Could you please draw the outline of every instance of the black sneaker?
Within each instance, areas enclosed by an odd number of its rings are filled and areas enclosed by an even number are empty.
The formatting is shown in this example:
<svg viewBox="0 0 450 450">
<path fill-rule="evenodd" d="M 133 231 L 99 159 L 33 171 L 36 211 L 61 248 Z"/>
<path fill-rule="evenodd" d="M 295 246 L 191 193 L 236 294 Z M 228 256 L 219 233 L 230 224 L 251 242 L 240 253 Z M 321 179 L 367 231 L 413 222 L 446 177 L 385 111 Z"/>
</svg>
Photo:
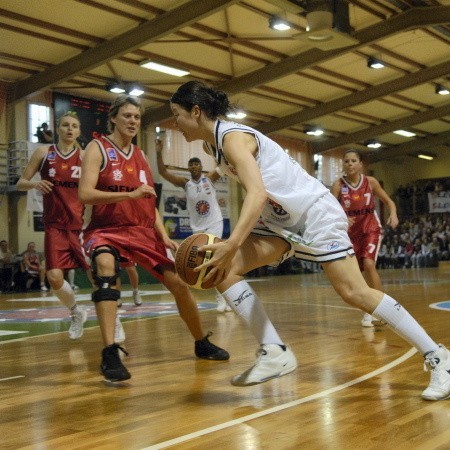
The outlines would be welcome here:
<svg viewBox="0 0 450 450">
<path fill-rule="evenodd" d="M 210 331 L 203 339 L 195 341 L 195 355 L 199 358 L 210 360 L 228 360 L 230 356 L 227 351 L 211 343 L 208 339 L 212 334 Z"/>
<path fill-rule="evenodd" d="M 123 352 L 128 356 L 128 353 L 122 347 L 117 344 L 113 344 L 106 347 L 102 351 L 102 355 L 101 372 L 107 380 L 112 382 L 123 381 L 131 378 L 130 374 L 126 368 L 122 363 L 119 354 L 119 349 Z"/>
</svg>

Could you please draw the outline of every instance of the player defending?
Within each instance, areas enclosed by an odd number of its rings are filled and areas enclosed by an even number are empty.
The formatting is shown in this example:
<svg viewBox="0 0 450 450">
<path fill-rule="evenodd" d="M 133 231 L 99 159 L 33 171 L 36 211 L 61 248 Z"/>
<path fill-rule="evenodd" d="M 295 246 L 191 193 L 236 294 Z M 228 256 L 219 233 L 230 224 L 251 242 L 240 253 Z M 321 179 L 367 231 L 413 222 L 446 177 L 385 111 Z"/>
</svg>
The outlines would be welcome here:
<svg viewBox="0 0 450 450">
<path fill-rule="evenodd" d="M 364 276 L 368 285 L 373 288 L 382 291 L 383 287 L 381 280 L 376 268 L 376 263 L 382 240 L 382 227 L 375 208 L 375 195 L 389 208 L 389 217 L 386 223 L 395 229 L 399 223 L 395 204 L 374 177 L 364 175 L 361 155 L 356 150 L 348 150 L 343 157 L 343 164 L 345 175 L 334 182 L 331 191 L 341 204 L 348 217 L 349 225 L 348 234 L 353 245 L 360 269 Z M 363 327 L 373 327 L 373 318 L 371 314 L 365 313 L 361 322 Z"/>
<path fill-rule="evenodd" d="M 111 134 L 92 141 L 88 144 L 83 162 L 79 190 L 80 200 L 87 205 L 85 213 L 85 223 L 83 231 L 84 247 L 92 262 L 92 274 L 98 288 L 92 295 L 100 325 L 104 346 L 102 353 L 101 371 L 108 381 L 120 381 L 129 379 L 131 375 L 121 361 L 119 350 L 126 352 L 114 342 L 114 326 L 118 301 L 121 295 L 118 280 L 120 261 L 136 263 L 165 285 L 174 296 L 181 316 L 195 340 L 195 353 L 197 357 L 212 360 L 225 360 L 229 358 L 229 353 L 211 343 L 203 332 L 196 303 L 188 287 L 177 275 L 173 262 L 167 255 L 167 249 L 176 250 L 177 244 L 169 238 L 165 230 L 156 205 L 156 195 L 151 171 L 143 151 L 131 142 L 140 129 L 142 108 L 137 98 L 124 95 L 116 98 L 109 111 L 108 123 Z"/>
</svg>

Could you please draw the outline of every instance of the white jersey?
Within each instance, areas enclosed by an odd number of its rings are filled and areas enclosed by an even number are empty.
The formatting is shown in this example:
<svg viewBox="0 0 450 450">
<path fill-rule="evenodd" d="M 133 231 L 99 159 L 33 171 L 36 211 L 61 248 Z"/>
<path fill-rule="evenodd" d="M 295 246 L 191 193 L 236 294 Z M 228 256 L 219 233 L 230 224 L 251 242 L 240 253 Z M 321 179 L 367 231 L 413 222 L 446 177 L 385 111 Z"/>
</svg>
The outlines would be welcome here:
<svg viewBox="0 0 450 450">
<path fill-rule="evenodd" d="M 191 179 L 186 183 L 185 187 L 187 206 L 190 222 L 190 227 L 194 233 L 201 232 L 207 232 L 212 229 L 216 229 L 218 224 L 223 224 L 223 217 L 216 196 L 216 189 L 213 183 L 208 177 L 203 176 L 197 181 Z"/>
<path fill-rule="evenodd" d="M 247 126 L 231 122 L 217 121 L 215 125 L 215 149 L 208 146 L 222 171 L 227 175 L 238 181 L 235 168 L 227 161 L 223 153 L 223 139 L 228 132 L 239 131 L 254 135 L 259 149 L 255 157 L 259 167 L 268 198 L 264 209 L 261 215 L 263 218 L 280 226 L 287 228 L 297 225 L 304 214 L 315 202 L 319 198 L 329 192 L 325 186 L 309 174 L 275 142 L 258 131 Z"/>
<path fill-rule="evenodd" d="M 258 164 L 267 195 L 267 200 L 259 221 L 251 233 L 264 236 L 277 235 L 291 243 L 291 250 L 284 255 L 283 259 L 294 256 L 300 259 L 323 262 L 341 258 L 354 252 L 347 234 L 347 218 L 339 203 L 325 186 L 315 178 L 311 176 L 275 142 L 256 130 L 247 126 L 231 122 L 218 120 L 215 124 L 215 147 L 205 143 L 210 154 L 214 157 L 222 172 L 239 182 L 236 170 L 227 160 L 223 152 L 223 143 L 225 135 L 230 132 L 240 131 L 254 136 L 258 147 L 255 159 Z"/>
</svg>

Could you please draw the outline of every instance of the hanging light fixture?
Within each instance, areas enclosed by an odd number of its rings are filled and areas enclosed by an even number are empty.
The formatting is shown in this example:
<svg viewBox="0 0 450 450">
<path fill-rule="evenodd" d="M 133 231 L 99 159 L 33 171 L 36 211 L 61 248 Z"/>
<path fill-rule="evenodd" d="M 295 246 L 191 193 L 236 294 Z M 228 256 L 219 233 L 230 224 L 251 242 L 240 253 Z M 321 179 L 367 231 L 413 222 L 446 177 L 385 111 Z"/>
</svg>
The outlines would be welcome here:
<svg viewBox="0 0 450 450">
<path fill-rule="evenodd" d="M 106 88 L 107 91 L 117 94 L 125 93 L 126 92 L 124 86 L 120 83 L 116 81 L 112 81 L 114 82 L 107 83 Z"/>
<path fill-rule="evenodd" d="M 324 130 L 320 128 L 316 127 L 306 127 L 304 132 L 308 135 L 315 136 L 319 136 L 323 134 L 324 132 Z"/>
<path fill-rule="evenodd" d="M 381 143 L 374 139 L 370 140 L 365 142 L 365 146 L 367 146 L 369 148 L 377 149 L 381 147 L 382 145 Z"/>
<path fill-rule="evenodd" d="M 284 19 L 283 19 L 278 16 L 271 16 L 269 19 L 269 27 L 272 29 L 279 31 L 286 31 L 290 29 L 291 29 L 291 27 L 289 23 Z"/>
<path fill-rule="evenodd" d="M 450 90 L 447 88 L 441 85 L 436 85 L 436 86 L 435 90 L 436 94 L 443 95 L 448 95 L 450 94 Z"/>
<path fill-rule="evenodd" d="M 369 57 L 367 63 L 368 67 L 374 69 L 381 69 L 385 67 L 385 64 L 380 60 L 373 57 Z"/>
</svg>

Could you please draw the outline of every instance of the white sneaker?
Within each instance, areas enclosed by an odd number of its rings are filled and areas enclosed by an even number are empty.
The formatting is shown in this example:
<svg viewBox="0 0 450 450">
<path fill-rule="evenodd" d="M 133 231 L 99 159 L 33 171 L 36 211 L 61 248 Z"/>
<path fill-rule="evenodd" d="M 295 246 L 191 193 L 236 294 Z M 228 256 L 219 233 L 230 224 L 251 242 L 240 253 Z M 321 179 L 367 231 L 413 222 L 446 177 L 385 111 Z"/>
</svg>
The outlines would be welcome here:
<svg viewBox="0 0 450 450">
<path fill-rule="evenodd" d="M 71 323 L 68 332 L 70 339 L 79 339 L 83 334 L 84 329 L 83 326 L 87 319 L 87 311 L 82 307 L 78 306 L 76 310 L 71 313 Z"/>
<path fill-rule="evenodd" d="M 126 338 L 125 333 L 125 332 L 121 323 L 118 315 L 116 316 L 115 329 L 114 342 L 118 344 L 124 342 Z"/>
<path fill-rule="evenodd" d="M 257 357 L 256 363 L 251 368 L 239 375 L 232 378 L 231 383 L 236 386 L 246 386 L 261 383 L 288 374 L 297 368 L 297 361 L 295 356 L 292 351 L 287 347 L 285 351 L 278 344 L 265 344 L 260 347 L 256 353 Z"/>
<path fill-rule="evenodd" d="M 429 353 L 425 356 L 424 369 L 426 371 L 431 370 L 431 378 L 429 386 L 422 392 L 422 398 L 426 400 L 442 400 L 450 398 L 450 351 L 441 344 L 439 344 L 439 348 L 436 351 Z"/>
<path fill-rule="evenodd" d="M 48 288 L 44 285 L 41 285 L 40 288 L 41 292 L 48 292 Z"/>
<path fill-rule="evenodd" d="M 79 290 L 79 286 L 78 286 L 74 284 L 72 285 L 71 286 L 72 290 L 75 290 L 73 291 L 78 290 Z"/>
<path fill-rule="evenodd" d="M 367 313 L 365 313 L 362 319 L 361 324 L 364 327 L 374 327 L 373 321 L 373 317 L 369 314 Z"/>
<path fill-rule="evenodd" d="M 219 294 L 216 296 L 217 306 L 217 311 L 222 313 L 232 311 L 232 308 L 231 308 L 223 297 L 223 296 Z"/>
<path fill-rule="evenodd" d="M 133 290 L 133 300 L 135 305 L 138 306 L 142 305 L 142 300 L 139 292 L 136 288 L 136 290 Z"/>
</svg>

